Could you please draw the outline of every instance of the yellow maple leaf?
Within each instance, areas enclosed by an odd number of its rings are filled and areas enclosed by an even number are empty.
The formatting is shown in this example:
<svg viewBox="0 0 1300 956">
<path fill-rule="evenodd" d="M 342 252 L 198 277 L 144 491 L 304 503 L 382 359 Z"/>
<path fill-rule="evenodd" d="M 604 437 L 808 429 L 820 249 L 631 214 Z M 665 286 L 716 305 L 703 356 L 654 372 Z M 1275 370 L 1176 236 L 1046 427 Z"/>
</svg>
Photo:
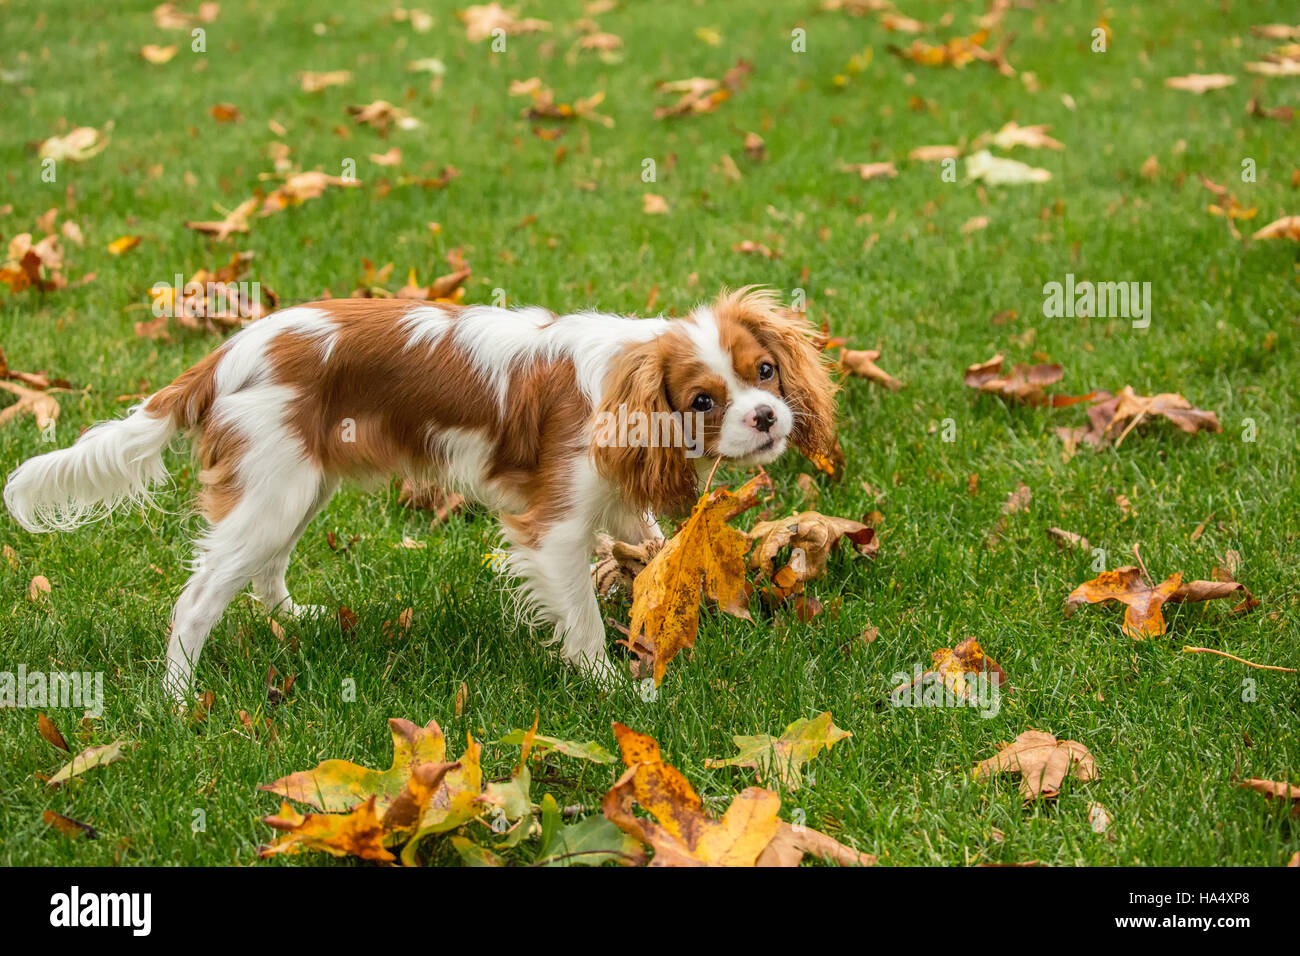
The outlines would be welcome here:
<svg viewBox="0 0 1300 956">
<path fill-rule="evenodd" d="M 772 487 L 767 474 L 759 474 L 735 493 L 726 488 L 717 488 L 701 497 L 682 527 L 635 579 L 628 647 L 652 663 L 656 686 L 661 682 L 668 662 L 680 651 L 694 646 L 698 630 L 701 595 L 707 595 L 725 612 L 749 620 L 747 605 L 751 589 L 745 575 L 745 557 L 751 542 L 743 532 L 729 526 L 726 521 L 756 504 L 759 489 Z"/>
</svg>

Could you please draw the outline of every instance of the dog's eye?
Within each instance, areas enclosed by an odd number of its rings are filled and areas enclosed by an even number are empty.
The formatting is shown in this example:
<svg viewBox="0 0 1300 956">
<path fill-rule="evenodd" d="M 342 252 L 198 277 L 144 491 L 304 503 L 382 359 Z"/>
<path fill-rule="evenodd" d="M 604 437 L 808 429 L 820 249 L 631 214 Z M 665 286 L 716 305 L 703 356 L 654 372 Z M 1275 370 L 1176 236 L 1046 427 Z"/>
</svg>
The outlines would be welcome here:
<svg viewBox="0 0 1300 956">
<path fill-rule="evenodd" d="M 767 362 L 763 362 L 758 367 L 757 373 L 759 381 L 768 381 L 774 376 L 776 371 L 775 366 Z"/>
<path fill-rule="evenodd" d="M 699 412 L 707 412 L 713 409 L 715 402 L 708 394 L 701 393 L 695 397 L 692 403 L 692 408 Z"/>
</svg>

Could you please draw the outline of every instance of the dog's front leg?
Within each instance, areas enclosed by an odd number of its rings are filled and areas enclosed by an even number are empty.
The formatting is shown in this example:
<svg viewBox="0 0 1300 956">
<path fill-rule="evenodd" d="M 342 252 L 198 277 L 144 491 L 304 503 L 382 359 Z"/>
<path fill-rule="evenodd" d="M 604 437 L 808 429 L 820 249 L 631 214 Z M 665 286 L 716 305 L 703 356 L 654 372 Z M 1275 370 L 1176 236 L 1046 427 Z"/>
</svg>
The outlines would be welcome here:
<svg viewBox="0 0 1300 956">
<path fill-rule="evenodd" d="M 508 572 L 521 578 L 523 604 L 554 628 L 555 639 L 561 642 L 561 658 L 605 687 L 613 686 L 618 681 L 618 671 L 609 659 L 606 648 L 606 633 L 590 576 L 589 559 L 593 543 L 593 533 L 589 523 L 581 518 L 571 518 L 554 523 L 540 535 L 526 535 L 517 527 L 506 524 L 506 535 L 513 545 L 506 562 Z"/>
</svg>

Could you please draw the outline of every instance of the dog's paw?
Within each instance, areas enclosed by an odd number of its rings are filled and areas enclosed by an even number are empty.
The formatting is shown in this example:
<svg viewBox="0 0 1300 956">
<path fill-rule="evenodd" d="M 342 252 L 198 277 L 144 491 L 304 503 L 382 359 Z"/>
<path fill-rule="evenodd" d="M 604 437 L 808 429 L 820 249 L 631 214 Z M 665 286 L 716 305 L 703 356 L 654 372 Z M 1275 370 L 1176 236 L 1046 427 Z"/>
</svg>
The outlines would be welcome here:
<svg viewBox="0 0 1300 956">
<path fill-rule="evenodd" d="M 602 691 L 610 691 L 627 683 L 626 678 L 607 656 L 595 659 L 584 659 L 581 666 L 581 673 L 588 679 L 596 683 Z"/>
</svg>

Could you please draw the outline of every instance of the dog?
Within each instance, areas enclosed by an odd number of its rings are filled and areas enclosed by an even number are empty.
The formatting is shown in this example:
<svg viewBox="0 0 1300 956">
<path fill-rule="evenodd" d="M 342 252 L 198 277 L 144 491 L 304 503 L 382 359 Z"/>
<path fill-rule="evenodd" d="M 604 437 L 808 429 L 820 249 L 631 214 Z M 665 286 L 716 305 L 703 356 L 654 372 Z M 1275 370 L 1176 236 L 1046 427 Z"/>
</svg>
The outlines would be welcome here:
<svg viewBox="0 0 1300 956">
<path fill-rule="evenodd" d="M 164 688 L 181 703 L 187 699 L 203 644 L 229 603 L 251 582 L 254 596 L 275 614 L 323 613 L 292 601 L 285 575 L 295 543 L 345 480 L 385 481 L 395 474 L 436 482 L 496 511 L 508 549 L 503 568 L 520 579 L 523 606 L 552 628 L 563 659 L 607 686 L 616 679 L 589 571 L 589 558 L 598 531 L 632 542 L 662 537 L 655 515 L 688 510 L 717 458 L 748 466 L 769 464 L 794 444 L 811 455 L 828 454 L 834 445 L 834 386 L 806 316 L 783 308 L 771 291 L 749 287 L 722 295 L 681 318 L 632 318 L 587 311 L 560 316 L 538 308 L 511 309 L 390 299 L 332 299 L 291 307 L 248 325 L 121 419 L 96 424 L 70 447 L 32 458 L 9 474 L 3 501 L 28 532 L 67 531 L 124 506 L 149 505 L 153 488 L 168 477 L 162 453 L 179 432 L 191 439 L 201 468 L 197 504 L 209 527 L 196 542 L 192 572 L 173 609 Z"/>
</svg>

